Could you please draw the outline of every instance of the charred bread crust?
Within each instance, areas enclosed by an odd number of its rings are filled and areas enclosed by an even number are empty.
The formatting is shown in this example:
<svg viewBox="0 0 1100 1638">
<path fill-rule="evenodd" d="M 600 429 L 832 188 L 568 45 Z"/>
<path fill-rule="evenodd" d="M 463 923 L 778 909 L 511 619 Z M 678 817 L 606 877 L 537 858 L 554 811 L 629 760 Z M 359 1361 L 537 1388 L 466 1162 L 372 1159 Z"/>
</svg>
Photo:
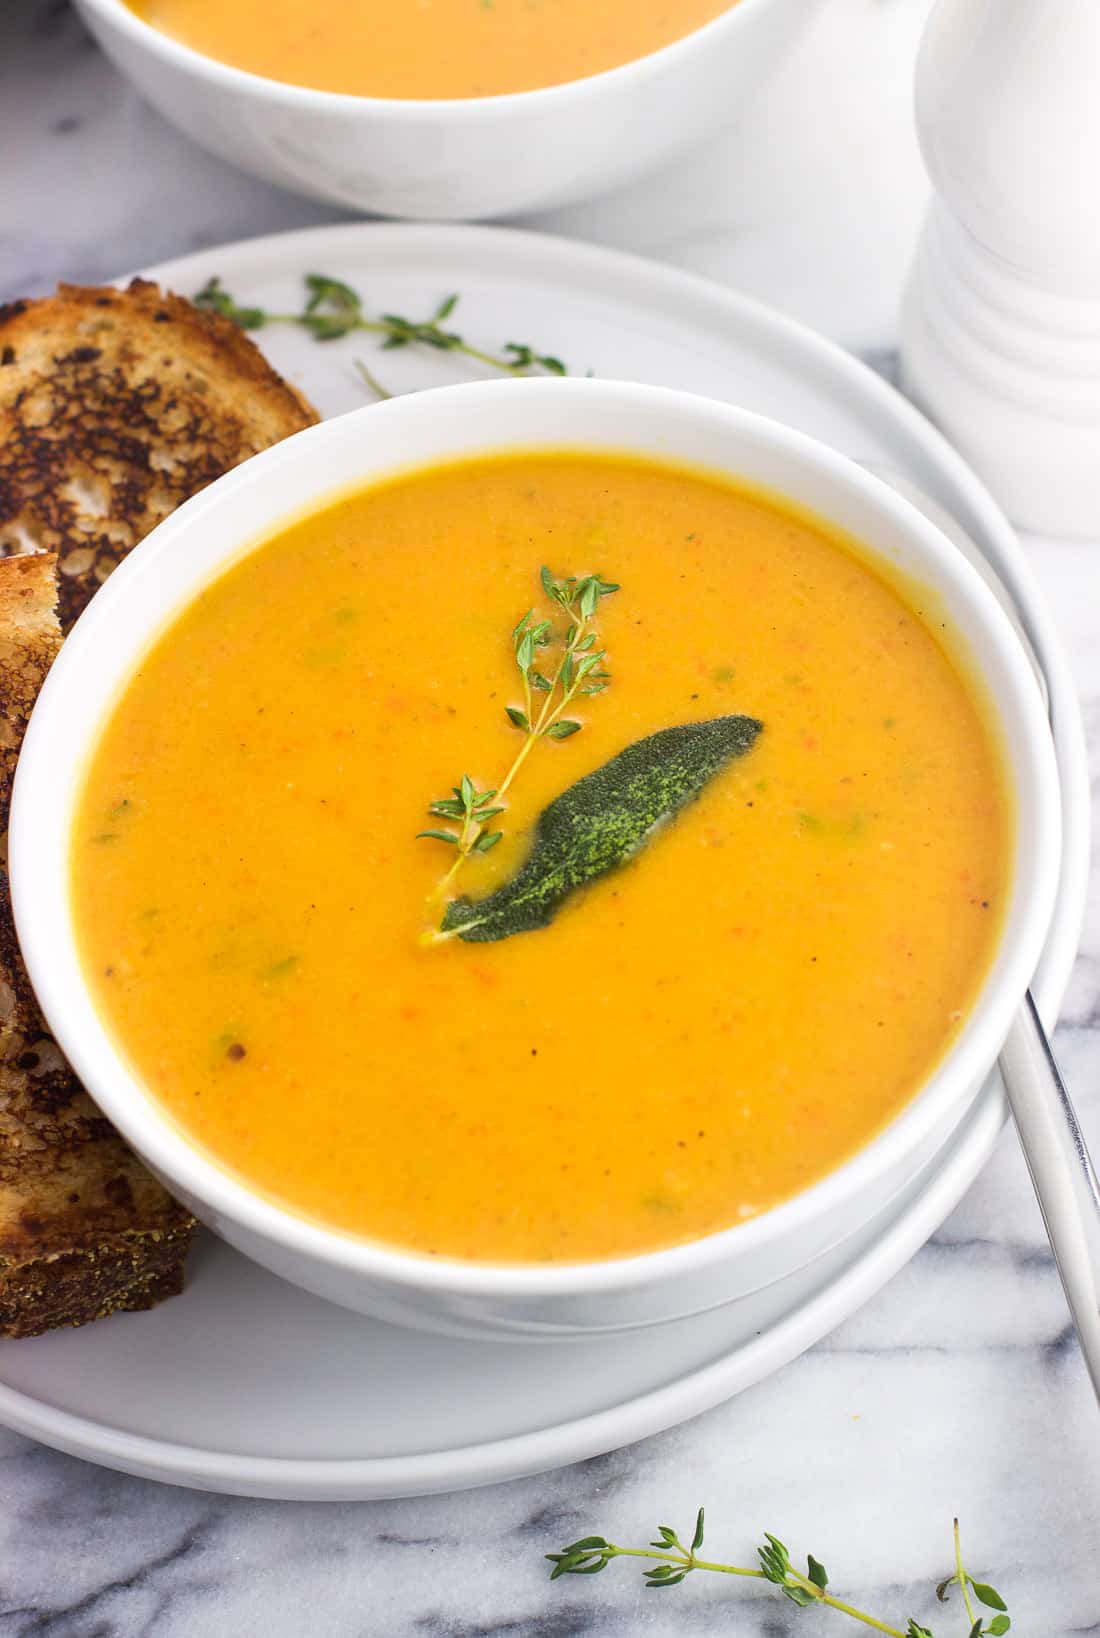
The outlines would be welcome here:
<svg viewBox="0 0 1100 1638">
<path fill-rule="evenodd" d="M 272 369 L 258 349 L 230 319 L 204 311 L 148 281 L 135 278 L 126 289 L 60 285 L 55 296 L 0 306 L 0 556 L 48 550 L 57 554 L 60 579 L 60 621 L 66 633 L 101 583 L 137 543 L 185 500 L 238 463 L 318 420 L 313 407 Z"/>
<path fill-rule="evenodd" d="M 0 1336 L 31 1336 L 58 1325 L 79 1325 L 116 1310 L 148 1307 L 182 1287 L 183 1261 L 194 1227 L 193 1220 L 150 1175 L 85 1092 L 46 1027 L 23 964 L 11 914 L 6 863 L 6 834 L 17 757 L 32 705 L 62 640 L 56 613 L 56 558 L 48 554 L 0 560 L 0 821 L 4 842 L 0 867 Z"/>
</svg>

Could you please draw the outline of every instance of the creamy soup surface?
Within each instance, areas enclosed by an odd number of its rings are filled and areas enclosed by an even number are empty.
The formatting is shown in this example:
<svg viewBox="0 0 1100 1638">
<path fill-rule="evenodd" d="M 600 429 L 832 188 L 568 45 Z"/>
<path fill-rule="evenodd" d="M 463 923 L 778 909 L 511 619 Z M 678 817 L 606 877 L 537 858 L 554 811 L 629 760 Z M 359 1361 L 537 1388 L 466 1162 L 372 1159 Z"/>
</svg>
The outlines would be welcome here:
<svg viewBox="0 0 1100 1638">
<path fill-rule="evenodd" d="M 301 0 L 130 0 L 131 9 L 147 22 L 203 54 L 257 75 L 325 91 L 398 99 L 463 99 L 531 90 L 591 76 L 649 54 L 681 38 L 730 9 L 735 0 L 356 0 L 355 4 L 334 7 Z"/>
<path fill-rule="evenodd" d="M 836 1168 L 901 1108 L 953 1039 L 987 968 L 1002 911 L 1012 838 L 998 755 L 967 686 L 919 612 L 821 525 L 705 474 L 633 460 L 560 451 L 484 459 L 420 471 L 347 495 L 267 541 L 209 587 L 159 639 L 123 693 L 92 756 L 73 836 L 72 889 L 84 960 L 102 1013 L 144 1083 L 194 1142 L 265 1195 L 323 1224 L 424 1254 L 496 1261 L 599 1259 L 674 1244 L 751 1218 Z M 421 942 L 441 914 L 433 893 L 454 851 L 416 832 L 443 824 L 426 810 L 467 772 L 481 789 L 498 785 L 522 738 L 504 710 L 524 703 L 510 633 L 528 608 L 551 614 L 538 579 L 543 563 L 557 576 L 598 572 L 621 587 L 597 609 L 610 685 L 570 708 L 582 731 L 535 745 L 507 796 L 500 844 L 466 862 L 453 891 L 482 899 L 522 867 L 539 813 L 578 780 L 653 731 L 745 712 L 764 725 L 750 751 L 725 767 L 629 861 L 564 900 L 548 926 L 490 942 Z"/>
</svg>

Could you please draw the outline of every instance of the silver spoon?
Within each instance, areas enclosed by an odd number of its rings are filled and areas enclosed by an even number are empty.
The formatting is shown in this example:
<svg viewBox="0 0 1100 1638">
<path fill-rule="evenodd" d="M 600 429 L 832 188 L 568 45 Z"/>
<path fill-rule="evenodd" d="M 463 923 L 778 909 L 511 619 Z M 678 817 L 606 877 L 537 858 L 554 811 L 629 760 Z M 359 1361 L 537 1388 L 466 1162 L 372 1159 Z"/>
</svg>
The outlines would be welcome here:
<svg viewBox="0 0 1100 1638">
<path fill-rule="evenodd" d="M 1030 991 L 1012 1025 L 999 1061 L 1017 1129 L 1094 1390 L 1100 1401 L 1100 1189 L 1084 1137 Z"/>
<path fill-rule="evenodd" d="M 1100 1403 L 1100 1187 L 1080 1125 L 1030 990 L 1012 1024 L 998 1062 L 1019 1137 L 1093 1388 Z M 1043 671 L 1011 596 L 976 543 L 938 502 L 892 468 L 864 462 L 864 466 L 908 499 L 955 544 L 998 598 L 1028 655 L 1049 715 L 1049 695 Z"/>
</svg>

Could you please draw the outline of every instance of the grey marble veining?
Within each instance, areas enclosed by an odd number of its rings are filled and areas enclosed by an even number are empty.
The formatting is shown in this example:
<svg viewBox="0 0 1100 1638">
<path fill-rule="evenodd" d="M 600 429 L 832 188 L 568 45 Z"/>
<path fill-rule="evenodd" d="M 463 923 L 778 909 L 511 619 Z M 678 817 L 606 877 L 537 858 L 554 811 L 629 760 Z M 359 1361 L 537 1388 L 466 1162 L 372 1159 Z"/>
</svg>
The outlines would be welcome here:
<svg viewBox="0 0 1100 1638">
<path fill-rule="evenodd" d="M 705 1501 L 713 1553 L 748 1562 L 764 1528 L 824 1559 L 841 1594 L 903 1626 L 906 1614 L 933 1621 L 937 1635 L 966 1632 L 958 1611 L 935 1608 L 931 1587 L 948 1571 L 950 1518 L 962 1516 L 970 1559 L 1009 1595 L 1016 1631 L 1037 1638 L 1100 1634 L 1100 1429 L 1020 1154 L 1006 1132 L 988 1169 L 924 1250 L 875 1298 L 810 1353 L 730 1404 L 638 1446 L 547 1476 L 457 1497 L 350 1505 L 267 1503 L 210 1496 L 117 1476 L 0 1431 L 0 1638 L 202 1638 L 225 1635 L 421 1638 L 620 1638 L 736 1632 L 748 1638 L 855 1629 L 833 1614 L 797 1611 L 764 1587 L 698 1576 L 674 1591 L 647 1593 L 631 1564 L 615 1564 L 600 1578 L 548 1585 L 540 1554 L 590 1529 L 642 1544 L 660 1519 L 686 1524 Z M 814 37 L 754 118 L 749 149 L 716 147 L 694 166 L 538 224 L 654 253 L 738 284 L 812 319 L 890 370 L 895 301 L 924 195 L 903 102 L 925 0 L 832 0 Z M 251 181 L 187 144 L 138 101 L 97 53 L 62 3 L 12 0 L 0 9 L 0 298 L 44 290 L 59 278 L 95 279 L 221 240 L 332 219 L 335 213 Z M 1096 780 L 1100 778 L 1100 660 L 1096 637 L 1100 545 L 1030 541 L 1029 552 L 1069 647 L 1086 712 Z M 1100 894 L 1094 877 L 1083 944 L 1058 1035 L 1060 1057 L 1086 1123 L 1100 1149 Z M 746 182 L 746 150 L 758 173 Z"/>
</svg>

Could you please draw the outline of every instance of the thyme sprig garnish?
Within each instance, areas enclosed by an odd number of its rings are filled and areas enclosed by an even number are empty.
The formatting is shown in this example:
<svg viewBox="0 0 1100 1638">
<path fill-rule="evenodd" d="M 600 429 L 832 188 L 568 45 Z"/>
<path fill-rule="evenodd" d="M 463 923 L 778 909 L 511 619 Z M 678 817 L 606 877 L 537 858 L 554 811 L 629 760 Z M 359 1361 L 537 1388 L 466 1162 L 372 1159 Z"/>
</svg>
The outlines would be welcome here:
<svg viewBox="0 0 1100 1638">
<path fill-rule="evenodd" d="M 446 327 L 460 299 L 458 294 L 447 295 L 426 319 L 418 320 L 394 313 L 366 314 L 361 296 L 345 282 L 324 274 L 305 275 L 307 297 L 301 310 L 293 314 L 240 304 L 215 275 L 194 297 L 195 306 L 230 319 L 244 330 L 258 330 L 273 324 L 291 324 L 306 330 L 318 341 L 334 341 L 355 333 L 379 335 L 383 351 L 418 345 L 436 351 L 457 353 L 506 375 L 521 376 L 536 372 L 564 377 L 568 372 L 561 359 L 525 343 L 508 342 L 496 353 L 475 346 L 456 331 Z M 359 362 L 358 368 L 367 385 L 382 398 L 392 396 L 372 372 Z"/>
<path fill-rule="evenodd" d="M 490 832 L 487 828 L 490 821 L 504 811 L 504 807 L 488 805 L 498 793 L 494 788 L 479 793 L 468 775 L 463 774 L 460 785 L 453 787 L 453 797 L 434 800 L 428 810 L 432 816 L 459 821 L 459 829 L 429 829 L 417 833 L 418 838 L 434 839 L 457 847 L 460 853 L 455 865 L 471 852 L 486 853 L 501 839 L 502 831 Z"/>
<path fill-rule="evenodd" d="M 513 650 L 524 693 L 524 707 L 505 706 L 510 723 L 525 735 L 523 745 L 498 791 L 504 794 L 535 743 L 541 738 L 566 739 L 582 729 L 581 722 L 562 716 L 575 698 L 598 695 L 608 687 L 611 675 L 605 668 L 606 650 L 596 648 L 595 620 L 601 599 L 619 590 L 618 584 L 603 580 L 599 574 L 556 581 L 545 565 L 539 572 L 544 595 L 564 612 L 568 624 L 562 636 L 562 653 L 553 674 L 547 678 L 537 663 L 541 651 L 551 646 L 555 637 L 552 619 L 536 619 L 537 609 L 529 609 L 512 631 Z M 544 696 L 536 712 L 534 694 Z"/>
<path fill-rule="evenodd" d="M 480 792 L 465 772 L 451 795 L 431 802 L 428 811 L 431 816 L 452 821 L 452 827 L 424 830 L 417 834 L 455 848 L 455 857 L 433 896 L 438 899 L 449 891 L 466 858 L 493 848 L 503 834 L 488 827 L 505 810 L 503 800 L 535 745 L 543 740 L 562 741 L 581 731 L 582 721 L 564 714 L 577 699 L 599 695 L 610 685 L 606 650 L 598 646 L 597 617 L 601 601 L 621 588 L 598 574 L 555 579 L 548 566 L 540 569 L 540 584 L 552 611 L 548 617 L 532 606 L 511 631 L 511 644 L 523 691 L 523 703 L 504 706 L 509 721 L 523 736 L 522 744 L 498 786 Z M 428 942 L 441 942 L 453 934 L 434 931 L 425 936 Z"/>
<path fill-rule="evenodd" d="M 787 1546 L 775 1536 L 766 1532 L 764 1545 L 757 1549 L 758 1566 L 745 1567 L 704 1559 L 698 1555 L 704 1540 L 705 1511 L 700 1508 L 690 1546 L 685 1546 L 675 1531 L 667 1525 L 658 1526 L 658 1538 L 643 1548 L 620 1547 L 597 1535 L 585 1537 L 546 1557 L 552 1565 L 551 1581 L 566 1575 L 592 1575 L 604 1570 L 614 1558 L 629 1557 L 652 1561 L 644 1573 L 647 1588 L 658 1589 L 680 1585 L 691 1572 L 702 1571 L 767 1581 L 798 1607 L 825 1605 L 890 1638 L 935 1638 L 930 1628 L 909 1617 L 905 1629 L 889 1624 L 830 1594 L 829 1579 L 823 1565 L 810 1554 L 805 1574 L 793 1566 Z M 949 1587 L 959 1587 L 967 1621 L 966 1638 L 1001 1638 L 1012 1626 L 1004 1600 L 992 1586 L 975 1580 L 963 1566 L 958 1520 L 954 1521 L 955 1573 L 937 1587 L 936 1597 L 946 1603 Z M 975 1611 L 975 1603 L 996 1612 L 991 1619 Z"/>
</svg>

